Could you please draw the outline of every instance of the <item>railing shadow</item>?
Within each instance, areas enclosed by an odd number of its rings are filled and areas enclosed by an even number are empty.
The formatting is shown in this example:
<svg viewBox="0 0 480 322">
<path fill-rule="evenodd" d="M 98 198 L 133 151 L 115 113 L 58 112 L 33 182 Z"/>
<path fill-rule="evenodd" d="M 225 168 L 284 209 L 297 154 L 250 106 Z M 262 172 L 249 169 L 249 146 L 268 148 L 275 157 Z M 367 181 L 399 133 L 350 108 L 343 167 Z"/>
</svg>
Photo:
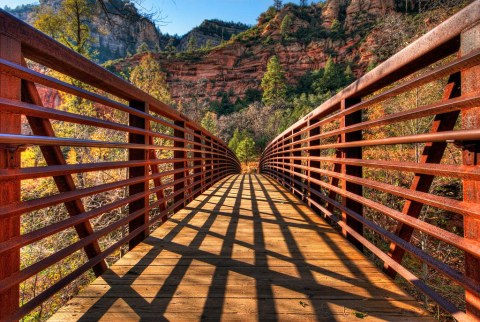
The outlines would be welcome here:
<svg viewBox="0 0 480 322">
<path fill-rule="evenodd" d="M 198 198 L 198 203 L 186 208 L 187 214 L 183 216 L 173 216 L 169 221 L 173 228 L 162 236 L 154 234 L 144 241 L 144 247 L 152 247 L 143 254 L 136 254 L 142 257 L 122 276 L 111 271 L 103 277 L 108 289 L 80 316 L 79 321 L 96 320 L 107 316 L 117 300 L 123 300 L 138 320 L 227 320 L 234 317 L 241 320 L 252 314 L 260 321 L 273 320 L 301 315 L 307 320 L 322 320 L 343 316 L 338 307 L 343 307 L 345 317 L 357 311 L 382 319 L 386 312 L 391 315 L 418 316 L 422 311 L 395 305 L 394 301 L 412 302 L 411 298 L 401 293 L 380 287 L 364 272 L 365 268 L 354 263 L 360 252 L 350 247 L 352 253 L 346 253 L 344 244 L 341 248 L 331 236 L 339 234 L 332 228 L 314 221 L 300 200 L 287 192 L 271 179 L 256 175 L 237 175 L 224 180 Z M 342 267 L 322 267 L 320 263 L 329 259 L 312 257 L 318 247 L 318 256 L 331 253 L 346 264 Z M 309 246 L 299 243 L 296 231 L 302 229 L 319 237 L 322 241 Z M 369 304 L 371 309 L 362 307 L 369 300 L 374 301 L 381 300 L 381 306 Z M 152 272 L 161 270 L 166 264 L 174 267 L 164 270 L 161 277 Z M 142 278 L 153 282 L 134 282 Z M 224 227 L 223 233 L 216 231 L 219 226 Z M 245 233 L 245 222 L 251 229 Z M 249 235 L 252 239 L 248 242 L 243 239 Z M 218 242 L 215 244 L 204 243 L 209 240 Z M 118 311 L 115 316 L 121 317 L 123 312 Z M 237 252 L 236 247 L 242 247 L 242 252 Z M 178 261 L 171 263 L 173 256 Z"/>
</svg>

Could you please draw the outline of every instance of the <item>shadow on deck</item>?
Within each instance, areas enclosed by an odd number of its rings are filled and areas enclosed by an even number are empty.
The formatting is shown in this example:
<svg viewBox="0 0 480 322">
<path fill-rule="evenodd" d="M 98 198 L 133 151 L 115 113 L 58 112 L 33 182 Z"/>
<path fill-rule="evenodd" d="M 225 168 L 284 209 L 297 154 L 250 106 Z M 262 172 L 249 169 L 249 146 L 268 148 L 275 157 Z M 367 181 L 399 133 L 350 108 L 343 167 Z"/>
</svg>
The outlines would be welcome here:
<svg viewBox="0 0 480 322">
<path fill-rule="evenodd" d="M 421 306 L 397 286 L 362 254 L 304 204 L 278 184 L 262 175 L 235 175 L 219 182 L 174 216 L 103 275 L 86 288 L 53 316 L 52 321 L 81 320 L 167 320 L 178 321 L 201 320 L 237 320 L 241 321 L 290 320 L 307 321 L 311 320 L 334 321 L 369 320 L 422 321 L 431 319 Z"/>
</svg>

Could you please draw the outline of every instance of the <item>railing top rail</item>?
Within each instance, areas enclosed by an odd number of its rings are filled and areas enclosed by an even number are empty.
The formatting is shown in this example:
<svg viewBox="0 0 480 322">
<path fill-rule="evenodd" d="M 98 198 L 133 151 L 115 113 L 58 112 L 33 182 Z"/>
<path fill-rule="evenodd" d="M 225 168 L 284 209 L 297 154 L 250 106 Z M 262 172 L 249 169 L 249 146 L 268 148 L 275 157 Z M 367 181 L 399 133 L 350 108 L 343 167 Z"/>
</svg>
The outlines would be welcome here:
<svg viewBox="0 0 480 322">
<path fill-rule="evenodd" d="M 141 101 L 149 104 L 150 110 L 172 119 L 182 121 L 188 122 L 189 127 L 201 131 L 203 135 L 216 138 L 217 137 L 188 117 L 173 108 L 149 95 L 125 80 L 112 73 L 88 59 L 82 56 L 31 26 L 3 10 L 0 8 L 0 33 L 16 39 L 22 43 L 22 52 L 25 57 L 43 65 L 47 67 L 75 78 L 80 81 L 95 87 L 127 101 Z M 226 148 L 226 143 L 217 138 L 218 141 Z"/>
<path fill-rule="evenodd" d="M 477 0 L 472 3 L 433 29 L 391 57 L 325 102 L 310 113 L 296 122 L 270 142 L 265 149 L 267 149 L 275 142 L 292 131 L 301 126 L 310 119 L 318 119 L 340 109 L 341 101 L 366 96 L 418 70 L 431 64 L 433 60 L 438 60 L 448 56 L 458 51 L 460 42 L 459 36 L 461 32 L 468 29 L 480 21 L 480 0 Z"/>
</svg>

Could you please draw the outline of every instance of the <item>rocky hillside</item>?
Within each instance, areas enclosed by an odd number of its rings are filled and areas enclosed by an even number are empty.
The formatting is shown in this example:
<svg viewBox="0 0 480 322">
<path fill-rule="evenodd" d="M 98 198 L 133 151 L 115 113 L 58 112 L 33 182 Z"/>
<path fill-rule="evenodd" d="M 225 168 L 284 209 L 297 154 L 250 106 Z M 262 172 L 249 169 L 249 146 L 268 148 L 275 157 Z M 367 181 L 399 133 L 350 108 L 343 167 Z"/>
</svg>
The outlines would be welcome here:
<svg viewBox="0 0 480 322">
<path fill-rule="evenodd" d="M 409 1 L 410 7 L 404 8 L 404 1 L 386 0 L 330 0 L 305 7 L 289 4 L 277 12 L 273 7 L 259 16 L 257 25 L 233 37 L 230 41 L 211 50 L 204 50 L 181 54 L 161 53 L 155 54 L 166 72 L 173 98 L 177 101 L 187 101 L 193 98 L 207 101 L 216 100 L 219 93 L 229 93 L 233 97 L 243 97 L 248 88 L 258 89 L 269 58 L 273 55 L 277 55 L 286 72 L 287 80 L 292 86 L 308 72 L 324 67 L 330 56 L 339 64 L 350 65 L 356 78 L 362 75 L 371 67 L 386 58 L 451 14 L 448 10 L 436 8 L 422 8 L 426 12 L 420 15 L 416 12 L 419 8 L 415 1 Z M 125 71 L 142 57 L 138 55 L 116 63 L 114 70 Z M 461 1 L 456 1 L 457 8 Z"/>
<path fill-rule="evenodd" d="M 190 39 L 193 38 L 194 48 L 213 47 L 231 39 L 231 37 L 248 29 L 247 25 L 241 23 L 227 22 L 216 20 L 206 20 L 186 34 L 182 36 L 163 34 L 156 28 L 150 17 L 139 12 L 132 2 L 123 0 L 110 0 L 105 2 L 109 15 L 108 20 L 105 13 L 105 8 L 101 8 L 95 1 L 91 0 L 96 9 L 95 18 L 90 23 L 90 28 L 93 38 L 92 49 L 97 52 L 96 59 L 100 62 L 127 57 L 136 53 L 140 45 L 145 44 L 152 51 L 171 51 L 180 52 L 187 49 Z M 6 11 L 29 23 L 33 23 L 39 4 L 30 4 L 28 5 L 21 5 L 14 8 L 5 7 Z M 41 0 L 40 4 L 58 8 L 61 0 Z"/>
<path fill-rule="evenodd" d="M 235 35 L 245 31 L 250 28 L 249 26 L 241 23 L 227 22 L 216 20 L 204 20 L 200 26 L 196 27 L 182 37 L 177 48 L 180 51 L 188 50 L 189 42 L 193 42 L 195 47 L 195 48 L 210 47 L 218 46 L 223 42 L 231 39 Z"/>
<path fill-rule="evenodd" d="M 90 30 L 93 38 L 92 45 L 92 49 L 97 52 L 96 58 L 100 63 L 112 59 L 123 58 L 128 55 L 135 54 L 139 46 L 144 43 L 152 50 L 158 49 L 160 42 L 160 34 L 155 25 L 148 17 L 141 14 L 131 2 L 122 0 L 110 0 L 105 2 L 107 12 L 109 12 L 109 17 L 107 20 L 105 8 L 101 8 L 96 1 L 92 0 L 92 6 L 95 6 L 95 18 L 90 23 Z M 14 8 L 4 7 L 8 12 L 29 23 L 34 21 L 39 5 L 25 5 Z M 55 9 L 59 7 L 61 0 L 40 0 L 40 5 L 47 5 Z"/>
</svg>

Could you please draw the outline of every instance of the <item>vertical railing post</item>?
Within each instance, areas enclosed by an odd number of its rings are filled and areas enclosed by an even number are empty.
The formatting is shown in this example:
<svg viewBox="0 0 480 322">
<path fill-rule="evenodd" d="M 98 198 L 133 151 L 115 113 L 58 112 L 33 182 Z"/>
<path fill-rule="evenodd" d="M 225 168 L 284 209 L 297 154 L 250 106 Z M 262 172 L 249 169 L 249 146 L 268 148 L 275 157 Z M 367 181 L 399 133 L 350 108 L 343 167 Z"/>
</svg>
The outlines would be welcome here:
<svg viewBox="0 0 480 322">
<path fill-rule="evenodd" d="M 145 209 L 149 201 L 148 195 L 143 198 L 138 199 L 129 204 L 129 214 Z M 149 151 L 148 149 L 129 149 L 129 161 L 139 160 L 146 161 Z M 129 233 L 148 222 L 149 218 L 149 212 L 145 211 L 142 216 L 140 216 L 129 222 Z M 129 119 L 129 125 L 133 127 L 144 129 L 149 129 L 149 123 L 142 117 L 130 114 Z M 144 177 L 148 175 L 148 165 L 133 167 L 129 168 L 129 178 Z M 129 196 L 149 190 L 149 180 L 135 184 L 129 186 Z M 149 139 L 146 135 L 129 133 L 129 143 L 138 144 L 149 144 Z M 149 231 L 147 227 L 144 231 L 129 241 L 129 249 L 131 250 L 148 236 Z M 131 101 L 129 105 L 133 108 L 143 112 L 148 113 L 148 104 L 138 101 Z"/>
<path fill-rule="evenodd" d="M 283 151 L 280 147 L 278 142 L 276 142 L 275 145 L 275 158 L 276 162 L 275 162 L 274 166 L 278 167 L 283 168 L 283 163 L 280 162 L 285 162 L 284 157 Z M 284 172 L 284 171 L 277 168 L 273 168 L 272 171 L 274 172 L 276 180 L 282 184 L 284 184 L 284 177 L 280 175 L 285 173 Z M 282 139 L 281 137 L 279 141 Z"/>
<path fill-rule="evenodd" d="M 312 160 L 311 158 L 320 156 L 320 148 L 311 149 L 311 147 L 320 145 L 320 139 L 315 139 L 310 141 L 309 140 L 309 145 L 310 149 L 308 151 L 309 158 L 308 163 L 309 172 L 308 175 L 309 179 L 312 179 L 320 180 L 321 178 L 320 174 L 311 170 L 316 170 L 320 169 L 320 161 Z M 319 204 L 321 203 L 321 198 L 311 192 L 311 190 L 315 190 L 320 191 L 320 187 L 317 183 L 313 183 L 309 180 L 309 196 L 311 200 Z M 320 127 L 318 126 L 309 130 L 309 138 L 313 137 L 320 134 Z M 318 122 L 318 120 L 309 120 L 308 127 Z M 309 206 L 317 212 L 321 211 L 309 202 Z"/>
<path fill-rule="evenodd" d="M 177 171 L 174 175 L 174 181 L 181 180 L 181 182 L 174 184 L 174 193 L 176 194 L 173 199 L 174 204 L 182 200 L 185 200 L 186 176 L 185 175 L 185 161 L 187 157 L 186 153 L 183 149 L 185 148 L 185 141 L 174 140 L 174 148 L 178 148 L 174 150 L 174 158 L 179 160 L 173 164 L 175 172 Z M 185 121 L 175 121 L 174 124 L 182 129 L 174 128 L 174 134 L 175 138 L 183 140 L 185 139 Z M 184 207 L 184 203 L 178 205 L 174 208 L 174 212 L 178 211 Z M 177 194 L 180 190 L 181 192 Z"/>
<path fill-rule="evenodd" d="M 293 191 L 299 198 L 304 199 L 305 195 L 305 193 L 303 187 L 296 183 L 295 182 L 295 181 L 299 182 L 303 181 L 301 177 L 297 175 L 293 176 L 295 190 Z M 303 151 L 299 150 L 297 151 L 293 151 L 293 158 L 294 156 L 293 163 L 295 165 L 302 165 L 302 160 L 298 159 L 295 159 L 302 156 L 302 152 Z M 301 140 L 301 135 L 297 134 L 300 130 L 294 130 L 293 133 L 293 143 L 297 142 Z M 294 174 L 300 174 L 302 173 L 302 169 L 294 166 L 293 168 L 294 170 Z M 301 148 L 301 144 L 294 144 L 291 149 L 299 149 Z"/>
<path fill-rule="evenodd" d="M 282 151 L 286 151 L 283 154 L 283 168 L 286 169 L 282 171 L 283 175 L 283 185 L 288 186 L 289 190 L 294 191 L 293 172 L 294 172 L 293 165 L 293 158 L 292 160 L 293 155 L 291 150 L 292 146 L 286 147 L 286 145 L 292 143 L 293 137 L 289 137 L 291 138 L 285 140 L 282 145 Z M 286 137 L 290 134 L 288 134 L 284 136 Z"/>
<path fill-rule="evenodd" d="M 480 92 L 480 66 L 476 66 L 465 70 L 461 73 L 462 96 Z M 480 23 L 465 31 L 461 35 L 461 45 L 460 50 L 462 57 L 475 50 L 480 49 Z M 467 166 L 474 167 L 480 166 L 480 141 L 473 141 L 471 142 L 463 142 L 463 164 Z M 463 179 L 463 201 L 480 205 L 480 181 L 469 179 Z M 462 129 L 480 129 L 480 106 L 471 108 L 462 110 Z M 465 255 L 465 275 L 480 284 L 480 258 L 467 253 Z M 480 241 L 480 220 L 468 215 L 464 217 L 464 234 L 465 238 L 477 241 Z M 473 292 L 466 291 L 466 305 L 467 315 L 474 320 L 480 319 L 480 299 L 479 295 Z"/>
<path fill-rule="evenodd" d="M 206 150 L 205 146 L 207 145 L 207 141 L 206 140 L 202 133 L 202 137 L 201 141 L 203 146 L 202 147 L 201 153 L 202 161 L 201 160 L 202 167 L 201 169 L 202 173 L 200 177 L 201 177 L 201 190 L 202 194 L 205 190 L 206 184 L 206 179 L 207 163 L 206 159 L 207 157 Z"/>
<path fill-rule="evenodd" d="M 194 183 L 195 183 L 192 190 L 197 191 L 193 197 L 192 195 L 192 199 L 193 199 L 201 193 L 201 186 L 202 186 L 201 182 L 202 178 L 201 174 L 203 169 L 202 168 L 202 154 L 201 147 L 202 141 L 201 137 L 202 133 L 201 131 L 195 131 L 195 134 L 199 136 L 194 136 L 194 150 L 193 156 L 194 160 L 193 164 L 194 168 L 195 168 L 193 172 L 194 178 Z"/>
<path fill-rule="evenodd" d="M 288 148 L 283 149 L 287 149 L 289 158 L 288 160 L 288 164 L 289 172 L 287 173 L 288 177 L 288 182 L 289 188 L 292 193 L 295 193 L 295 187 L 294 178 L 295 180 L 294 174 L 295 170 L 293 164 L 294 164 L 293 155 L 294 157 L 293 150 L 292 152 L 293 146 L 289 146 Z M 289 139 L 282 144 L 284 145 L 294 143 L 295 138 L 293 136 L 293 131 L 289 134 L 291 135 L 290 139 Z"/>
<path fill-rule="evenodd" d="M 212 148 L 213 144 L 212 145 L 212 140 L 210 137 L 206 137 L 205 143 L 206 147 L 205 160 L 206 167 L 205 168 L 205 178 L 206 176 L 205 187 L 207 188 L 209 187 L 211 182 L 212 182 L 213 166 L 213 160 L 211 159 L 215 156 L 210 152 L 212 152 Z"/>
<path fill-rule="evenodd" d="M 293 190 L 293 173 L 292 175 L 293 170 L 291 164 L 292 160 L 290 157 L 292 156 L 290 150 L 292 149 L 290 146 L 286 148 L 286 145 L 291 143 L 293 138 L 292 138 L 285 140 L 282 144 L 282 151 L 284 151 L 283 156 L 283 162 L 285 170 L 283 172 L 283 185 L 287 185 L 292 192 Z M 289 134 L 286 134 L 285 137 L 289 136 Z"/>
<path fill-rule="evenodd" d="M 14 171 L 20 167 L 20 158 L 21 146 L 4 145 L 0 147 L 0 169 L 7 172 Z M 0 295 L 0 316 L 6 319 L 19 308 L 19 287 L 16 285 L 3 292 Z M 16 40 L 2 34 L 0 34 L 0 57 L 17 64 L 21 64 L 21 43 Z M 18 78 L 2 73 L 0 75 L 0 97 L 20 101 L 21 99 L 21 82 Z M 21 197 L 20 190 L 20 180 L 13 179 L 2 183 L 0 186 L 0 206 L 6 206 L 15 203 L 20 202 Z M 6 278 L 20 270 L 20 249 L 14 248 L 13 250 L 5 253 L 2 257 L 0 268 L 0 280 Z M 14 216 L 3 219 L 0 219 L 0 242 L 5 242 L 13 238 L 18 238 L 20 235 L 20 216 Z M 0 109 L 0 128 L 2 134 L 21 134 L 21 115 L 2 112 Z"/>
<path fill-rule="evenodd" d="M 219 175 L 218 170 L 219 170 L 218 167 L 219 160 L 213 160 L 212 165 L 212 169 L 213 169 L 212 173 L 213 175 L 212 180 L 214 183 L 217 179 Z M 219 153 L 218 148 L 218 146 L 216 142 L 212 142 L 212 151 L 213 149 L 215 153 Z M 215 154 L 215 158 L 218 159 L 221 157 L 219 156 L 221 155 Z"/>
<path fill-rule="evenodd" d="M 342 128 L 362 122 L 362 112 L 361 110 L 342 117 L 340 127 Z M 342 197 L 342 203 L 343 205 L 361 215 L 363 214 L 363 207 L 361 203 L 351 198 Z M 342 219 L 346 224 L 357 232 L 363 235 L 363 227 L 362 223 L 342 212 Z M 342 158 L 362 159 L 362 147 L 354 147 L 352 148 L 347 148 L 342 150 Z M 348 182 L 344 178 L 342 181 L 342 189 L 347 192 L 353 193 L 359 195 L 363 195 L 363 189 L 361 185 Z M 342 175 L 349 175 L 358 177 L 362 177 L 362 167 L 342 164 Z M 344 142 L 362 141 L 362 131 L 353 131 L 355 132 L 343 133 L 341 136 L 341 141 Z M 341 109 L 345 110 L 359 102 L 359 99 L 348 99 L 341 102 Z M 358 249 L 363 250 L 363 245 L 344 230 L 343 233 L 351 243 L 355 245 Z"/>
</svg>

